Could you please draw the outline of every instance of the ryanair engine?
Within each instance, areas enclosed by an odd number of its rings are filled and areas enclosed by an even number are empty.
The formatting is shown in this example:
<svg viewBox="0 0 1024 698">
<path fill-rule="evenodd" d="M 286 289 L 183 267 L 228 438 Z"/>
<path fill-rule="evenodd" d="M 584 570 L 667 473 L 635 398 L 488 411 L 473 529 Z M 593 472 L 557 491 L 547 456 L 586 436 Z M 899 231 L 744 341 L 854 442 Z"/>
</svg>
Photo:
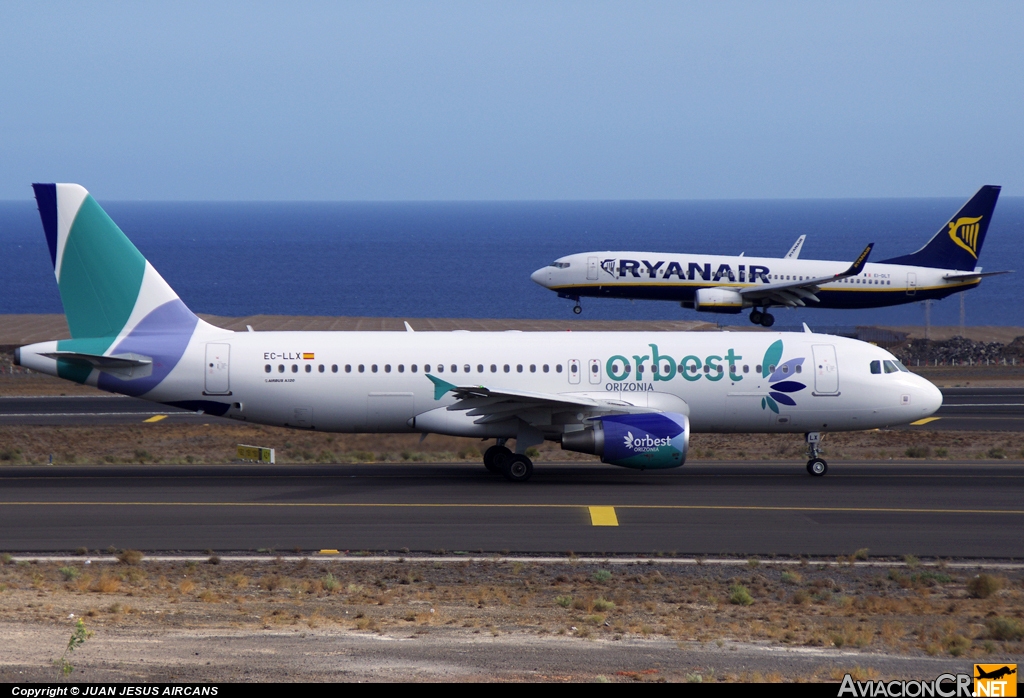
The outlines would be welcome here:
<svg viewBox="0 0 1024 698">
<path fill-rule="evenodd" d="M 739 292 L 728 288 L 701 288 L 696 291 L 695 298 L 695 309 L 706 312 L 729 313 L 740 313 L 744 307 L 744 300 Z"/>
<path fill-rule="evenodd" d="M 606 463 L 637 469 L 662 469 L 678 467 L 684 464 L 687 455 L 690 430 L 688 416 L 676 413 L 655 413 L 605 416 L 592 420 L 593 424 L 580 431 L 565 433 L 562 437 L 562 449 L 597 455 Z"/>
</svg>

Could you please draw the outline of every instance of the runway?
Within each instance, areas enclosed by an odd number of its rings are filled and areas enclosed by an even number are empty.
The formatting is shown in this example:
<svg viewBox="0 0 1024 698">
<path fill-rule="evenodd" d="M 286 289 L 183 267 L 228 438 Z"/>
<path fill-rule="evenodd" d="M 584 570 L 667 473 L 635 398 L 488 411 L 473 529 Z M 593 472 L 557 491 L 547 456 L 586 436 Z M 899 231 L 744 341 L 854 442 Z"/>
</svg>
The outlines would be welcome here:
<svg viewBox="0 0 1024 698">
<path fill-rule="evenodd" d="M 219 418 L 123 396 L 0 397 L 0 425 L 61 425 L 136 424 L 147 420 L 196 423 L 216 422 Z M 916 424 L 897 428 L 964 431 L 1024 431 L 1024 388 L 943 388 L 944 405 L 933 417 Z"/>
<path fill-rule="evenodd" d="M 0 550 L 12 552 L 55 552 L 114 547 L 150 551 L 365 551 L 474 553 L 478 552 L 721 555 L 839 555 L 867 547 L 872 555 L 1024 558 L 1024 466 L 963 463 L 835 463 L 826 478 L 810 478 L 799 463 L 722 463 L 662 472 L 639 472 L 597 465 L 542 465 L 528 484 L 511 484 L 469 464 L 393 464 L 301 466 L 94 466 L 8 467 L 0 471 Z"/>
</svg>

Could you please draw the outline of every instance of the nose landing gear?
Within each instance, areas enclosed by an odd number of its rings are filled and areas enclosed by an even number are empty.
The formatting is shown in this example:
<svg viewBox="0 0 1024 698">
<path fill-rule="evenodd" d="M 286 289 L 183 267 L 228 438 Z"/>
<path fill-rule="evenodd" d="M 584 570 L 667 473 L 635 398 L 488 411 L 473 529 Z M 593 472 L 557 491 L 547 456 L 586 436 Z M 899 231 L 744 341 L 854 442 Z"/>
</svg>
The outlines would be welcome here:
<svg viewBox="0 0 1024 698">
<path fill-rule="evenodd" d="M 809 459 L 806 466 L 807 471 L 810 475 L 819 477 L 823 476 L 827 473 L 828 467 L 827 462 L 823 459 L 819 457 L 819 448 L 822 436 L 820 432 L 810 432 L 804 435 L 808 449 L 808 455 Z"/>
</svg>

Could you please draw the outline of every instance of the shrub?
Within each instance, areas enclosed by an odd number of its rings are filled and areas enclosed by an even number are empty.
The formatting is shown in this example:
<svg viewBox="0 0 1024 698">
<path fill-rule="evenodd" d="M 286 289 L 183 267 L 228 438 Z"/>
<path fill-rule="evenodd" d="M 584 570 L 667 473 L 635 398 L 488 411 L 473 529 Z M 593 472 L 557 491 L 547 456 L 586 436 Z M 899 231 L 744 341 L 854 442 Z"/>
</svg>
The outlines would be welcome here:
<svg viewBox="0 0 1024 698">
<path fill-rule="evenodd" d="M 910 458 L 928 458 L 931 454 L 931 449 L 927 446 L 910 446 L 905 451 L 905 455 Z"/>
<path fill-rule="evenodd" d="M 853 555 L 853 559 L 865 561 L 868 559 L 869 548 L 862 548 L 855 551 Z"/>
<path fill-rule="evenodd" d="M 611 601 L 607 600 L 602 597 L 600 597 L 594 601 L 594 609 L 599 612 L 606 612 L 611 610 L 615 608 L 615 604 Z"/>
<path fill-rule="evenodd" d="M 781 576 L 781 582 L 789 584 L 797 584 L 801 582 L 802 578 L 799 574 L 794 572 L 786 571 Z"/>
<path fill-rule="evenodd" d="M 324 589 L 329 592 L 333 592 L 340 586 L 340 582 L 336 579 L 332 573 L 328 573 L 321 581 Z"/>
<path fill-rule="evenodd" d="M 555 600 L 558 605 L 563 608 L 569 608 L 572 604 L 573 601 L 571 596 L 565 595 L 559 595 Z"/>
<path fill-rule="evenodd" d="M 1024 625 L 1021 621 L 1011 618 L 997 617 L 986 620 L 986 627 L 988 631 L 988 636 L 992 639 L 1004 641 L 1018 641 L 1024 639 Z"/>
<path fill-rule="evenodd" d="M 729 600 L 731 604 L 748 606 L 754 603 L 754 601 L 746 587 L 742 585 L 733 585 L 730 589 L 730 595 Z"/>
<path fill-rule="evenodd" d="M 984 599 L 988 598 L 1003 588 L 1003 579 L 982 573 L 972 578 L 967 584 L 967 592 L 974 598 Z"/>
<path fill-rule="evenodd" d="M 612 576 L 611 572 L 607 570 L 601 569 L 593 573 L 592 578 L 595 582 L 601 582 L 599 583 L 607 582 Z"/>
<path fill-rule="evenodd" d="M 136 565 L 144 559 L 144 554 L 140 551 L 136 550 L 126 549 L 116 555 L 116 559 L 120 562 L 127 565 Z"/>
<path fill-rule="evenodd" d="M 59 569 L 59 571 L 65 581 L 72 581 L 77 578 L 81 574 L 77 568 L 70 566 L 64 566 Z"/>
</svg>

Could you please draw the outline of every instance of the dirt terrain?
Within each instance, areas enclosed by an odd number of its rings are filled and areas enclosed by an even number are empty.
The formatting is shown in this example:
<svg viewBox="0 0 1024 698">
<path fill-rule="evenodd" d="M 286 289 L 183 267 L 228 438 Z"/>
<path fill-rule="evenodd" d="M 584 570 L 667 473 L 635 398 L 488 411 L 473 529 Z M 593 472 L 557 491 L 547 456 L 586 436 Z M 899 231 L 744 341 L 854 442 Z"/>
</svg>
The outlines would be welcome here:
<svg viewBox="0 0 1024 698">
<path fill-rule="evenodd" d="M 121 551 L 120 562 L 81 557 L 45 562 L 4 560 L 0 570 L 0 634 L 6 650 L 0 656 L 0 681 L 50 681 L 57 677 L 51 661 L 60 656 L 79 618 L 92 635 L 70 657 L 76 681 L 390 680 L 741 681 L 837 681 L 848 671 L 862 678 L 925 678 L 946 670 L 966 670 L 971 661 L 1010 661 L 1024 653 L 1024 575 L 1019 568 L 986 570 L 920 562 L 912 557 L 869 565 L 868 550 L 837 561 L 750 560 L 724 564 L 659 560 L 460 560 L 456 558 L 370 560 L 324 557 L 242 561 L 233 559 L 143 560 L 133 551 Z"/>
</svg>

